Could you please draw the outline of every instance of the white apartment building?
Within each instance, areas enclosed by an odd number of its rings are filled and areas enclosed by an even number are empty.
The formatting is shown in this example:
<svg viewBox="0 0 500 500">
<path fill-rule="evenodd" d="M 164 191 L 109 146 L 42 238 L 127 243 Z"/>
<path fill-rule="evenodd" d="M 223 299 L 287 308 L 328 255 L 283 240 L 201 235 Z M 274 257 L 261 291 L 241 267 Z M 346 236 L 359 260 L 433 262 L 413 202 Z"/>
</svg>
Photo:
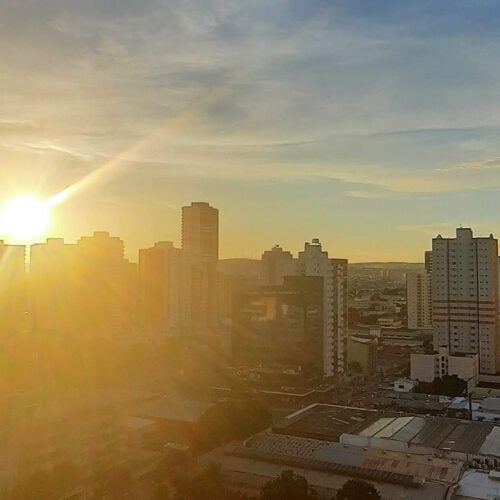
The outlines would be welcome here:
<svg viewBox="0 0 500 500">
<path fill-rule="evenodd" d="M 317 239 L 313 239 L 311 243 L 306 242 L 304 251 L 300 252 L 297 262 L 297 273 L 301 276 L 323 276 L 324 298 L 323 372 L 325 380 L 331 379 L 344 373 L 346 362 L 346 344 L 348 303 L 347 288 L 347 260 L 329 258 L 327 252 L 322 250 L 321 242 Z"/>
<path fill-rule="evenodd" d="M 432 328 L 432 283 L 431 274 L 426 270 L 407 272 L 407 308 L 408 328 L 413 329 L 428 329 Z"/>
<path fill-rule="evenodd" d="M 432 291 L 434 346 L 435 350 L 445 347 L 449 355 L 478 354 L 479 373 L 493 375 L 500 371 L 499 306 L 498 243 L 494 236 L 474 238 L 471 228 L 457 228 L 455 238 L 444 238 L 440 235 L 433 239 L 432 252 Z"/>
</svg>

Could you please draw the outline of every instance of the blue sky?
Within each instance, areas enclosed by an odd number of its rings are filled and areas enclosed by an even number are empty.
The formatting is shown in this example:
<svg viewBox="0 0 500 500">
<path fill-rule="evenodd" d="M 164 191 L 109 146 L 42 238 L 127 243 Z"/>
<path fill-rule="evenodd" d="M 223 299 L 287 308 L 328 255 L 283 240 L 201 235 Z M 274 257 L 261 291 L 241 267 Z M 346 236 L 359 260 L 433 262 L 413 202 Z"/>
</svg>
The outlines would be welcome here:
<svg viewBox="0 0 500 500">
<path fill-rule="evenodd" d="M 500 5 L 494 0 L 459 1 L 251 0 L 4 0 L 0 5 L 0 201 L 25 192 L 50 197 L 98 169 L 102 169 L 55 210 L 54 234 L 72 240 L 95 229 L 106 229 L 125 238 L 132 259 L 138 249 L 161 239 L 180 240 L 180 207 L 192 200 L 207 200 L 221 210 L 221 256 L 257 257 L 276 242 L 296 253 L 307 238 L 319 237 L 332 255 L 357 260 L 420 260 L 436 233 L 453 234 L 456 224 L 471 225 L 477 234 L 500 233 L 498 190 L 500 186 Z"/>
</svg>

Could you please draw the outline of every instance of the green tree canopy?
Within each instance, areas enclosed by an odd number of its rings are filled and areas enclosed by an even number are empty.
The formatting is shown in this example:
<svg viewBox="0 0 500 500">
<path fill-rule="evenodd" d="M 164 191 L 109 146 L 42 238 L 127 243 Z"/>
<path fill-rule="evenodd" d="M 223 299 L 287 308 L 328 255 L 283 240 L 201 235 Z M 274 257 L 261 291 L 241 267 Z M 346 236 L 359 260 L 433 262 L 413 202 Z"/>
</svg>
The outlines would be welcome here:
<svg viewBox="0 0 500 500">
<path fill-rule="evenodd" d="M 306 478 L 296 473 L 292 470 L 285 470 L 280 475 L 266 483 L 261 490 L 260 500 L 304 500 L 315 499 L 316 495 L 315 491 L 311 489 Z"/>
<path fill-rule="evenodd" d="M 224 483 L 224 475 L 219 465 L 215 464 L 210 464 L 201 472 L 192 478 L 187 478 L 178 486 L 175 500 L 247 500 L 246 495 L 228 490 Z"/>
<path fill-rule="evenodd" d="M 465 392 L 467 385 L 465 381 L 457 377 L 457 375 L 446 375 L 441 378 L 437 377 L 431 382 L 419 382 L 414 391 L 417 393 L 422 393 L 442 395 L 453 397 L 460 396 Z"/>
<path fill-rule="evenodd" d="M 218 403 L 207 411 L 198 421 L 201 433 L 199 446 L 203 449 L 208 449 L 223 444 L 232 440 L 244 439 L 270 426 L 272 422 L 272 416 L 270 412 L 258 402 L 253 400 L 238 400 L 234 401 L 227 401 Z"/>
<path fill-rule="evenodd" d="M 352 479 L 347 481 L 337 493 L 333 500 L 380 500 L 381 498 L 380 494 L 376 488 L 371 484 L 362 480 Z"/>
</svg>

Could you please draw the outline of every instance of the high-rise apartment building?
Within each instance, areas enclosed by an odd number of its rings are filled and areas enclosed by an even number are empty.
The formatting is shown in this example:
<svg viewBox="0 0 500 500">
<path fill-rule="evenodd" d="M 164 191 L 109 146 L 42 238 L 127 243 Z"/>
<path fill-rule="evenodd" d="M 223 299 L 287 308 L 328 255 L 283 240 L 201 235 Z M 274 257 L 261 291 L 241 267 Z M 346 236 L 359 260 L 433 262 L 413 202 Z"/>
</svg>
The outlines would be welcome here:
<svg viewBox="0 0 500 500">
<path fill-rule="evenodd" d="M 428 329 L 432 328 L 432 281 L 430 272 L 426 270 L 420 271 L 407 272 L 407 310 L 408 328 L 413 329 Z"/>
<path fill-rule="evenodd" d="M 26 279 L 25 256 L 26 248 L 21 245 L 7 245 L 0 239 L 0 336 L 4 337 L 13 334 L 23 332 L 27 325 L 25 320 L 27 284 Z"/>
<path fill-rule="evenodd" d="M 193 306 L 191 310 L 191 332 L 196 334 L 213 332 L 217 325 L 217 272 L 219 231 L 218 210 L 212 207 L 207 202 L 194 202 L 190 206 L 182 207 L 182 249 L 187 253 L 191 266 L 191 302 Z"/>
<path fill-rule="evenodd" d="M 297 263 L 297 274 L 307 276 L 321 276 L 323 280 L 323 313 L 324 317 L 323 328 L 323 375 L 325 380 L 330 380 L 344 374 L 346 366 L 346 343 L 348 308 L 347 281 L 347 260 L 330 258 L 327 252 L 322 250 L 321 242 L 317 239 L 313 239 L 311 243 L 305 243 L 304 251 L 300 252 Z"/>
<path fill-rule="evenodd" d="M 296 262 L 292 255 L 289 251 L 284 251 L 278 244 L 270 250 L 264 252 L 262 256 L 262 282 L 266 285 L 282 285 L 284 281 L 284 277 L 296 274 Z"/>
<path fill-rule="evenodd" d="M 80 311 L 82 303 L 79 291 L 81 282 L 77 257 L 77 246 L 73 244 L 65 244 L 64 240 L 59 238 L 50 238 L 46 242 L 32 245 L 30 251 L 29 296 L 29 307 L 30 327 L 33 332 L 42 335 L 54 335 L 77 334 L 81 326 L 80 322 L 84 314 Z"/>
<path fill-rule="evenodd" d="M 147 332 L 157 334 L 177 335 L 187 333 L 190 327 L 191 304 L 190 269 L 186 252 L 173 246 L 172 242 L 157 242 L 154 247 L 139 250 L 139 271 L 140 293 L 139 304 L 141 325 Z"/>
<path fill-rule="evenodd" d="M 471 228 L 457 228 L 455 238 L 444 238 L 440 235 L 433 239 L 432 254 L 432 289 L 434 346 L 435 350 L 444 346 L 450 355 L 467 354 L 477 354 L 479 359 L 479 371 L 483 374 L 495 374 L 500 371 L 500 344 L 498 323 L 499 307 L 498 242 L 493 236 L 474 238 Z"/>
<path fill-rule="evenodd" d="M 96 232 L 93 236 L 81 238 L 77 244 L 67 244 L 61 239 L 48 239 L 46 243 L 32 245 L 30 264 L 30 301 L 29 305 L 31 329 L 40 334 L 80 335 L 96 337 L 111 337 L 122 334 L 131 327 L 135 311 L 135 283 L 136 267 L 124 258 L 124 245 L 122 239 L 111 237 L 107 232 Z"/>
<path fill-rule="evenodd" d="M 424 256 L 424 265 L 425 269 L 428 273 L 432 273 L 432 251 L 425 251 Z"/>
<path fill-rule="evenodd" d="M 207 202 L 194 202 L 189 206 L 182 207 L 182 249 L 188 252 L 193 260 L 207 262 L 218 262 L 219 232 L 219 214 L 217 209 L 212 207 Z"/>
<path fill-rule="evenodd" d="M 77 266 L 80 283 L 80 299 L 87 313 L 82 319 L 82 334 L 111 337 L 123 334 L 129 329 L 135 306 L 134 295 L 131 291 L 135 284 L 135 266 L 131 266 L 124 256 L 124 241 L 117 237 L 113 237 L 107 232 L 94 232 L 93 236 L 82 237 L 77 244 Z"/>
</svg>

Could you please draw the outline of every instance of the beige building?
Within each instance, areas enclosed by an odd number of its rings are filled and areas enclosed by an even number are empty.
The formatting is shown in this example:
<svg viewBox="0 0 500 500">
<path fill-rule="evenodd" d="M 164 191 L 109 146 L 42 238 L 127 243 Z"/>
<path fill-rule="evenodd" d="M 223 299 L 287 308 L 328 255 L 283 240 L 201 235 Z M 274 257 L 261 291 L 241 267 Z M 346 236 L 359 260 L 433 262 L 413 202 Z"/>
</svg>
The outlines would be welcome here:
<svg viewBox="0 0 500 500">
<path fill-rule="evenodd" d="M 95 232 L 93 236 L 83 237 L 77 242 L 78 252 L 78 260 L 77 264 L 80 275 L 79 300 L 83 302 L 87 314 L 82 318 L 83 334 L 113 337 L 126 333 L 130 328 L 132 319 L 135 313 L 136 297 L 134 292 L 137 288 L 136 277 L 136 266 L 127 261 L 124 257 L 124 241 L 117 237 L 113 237 L 107 232 Z"/>
<path fill-rule="evenodd" d="M 289 251 L 284 251 L 278 244 L 270 250 L 264 252 L 262 256 L 262 282 L 266 285 L 274 285 L 279 286 L 283 285 L 284 277 L 296 274 L 296 261 Z"/>
<path fill-rule="evenodd" d="M 349 368 L 352 363 L 358 363 L 365 374 L 370 374 L 376 372 L 377 366 L 377 359 L 378 339 L 374 338 L 368 338 L 356 337 L 352 335 L 348 337 L 347 344 L 347 367 Z"/>
<path fill-rule="evenodd" d="M 432 328 L 432 286 L 431 273 L 426 270 L 407 272 L 407 315 L 409 329 L 428 329 Z"/>
<path fill-rule="evenodd" d="M 500 371 L 500 344 L 498 323 L 499 311 L 498 244 L 494 236 L 474 238 L 471 228 L 457 228 L 455 238 L 444 238 L 440 235 L 433 239 L 432 256 L 432 288 L 434 348 L 445 347 L 451 355 L 478 354 L 480 373 L 494 375 Z"/>
<path fill-rule="evenodd" d="M 213 332 L 218 325 L 217 288 L 217 272 L 219 229 L 218 210 L 212 207 L 207 202 L 194 202 L 189 206 L 182 207 L 182 249 L 187 253 L 191 267 L 190 271 L 191 277 L 191 303 L 197 305 L 191 309 L 191 333 L 206 333 Z"/>
<path fill-rule="evenodd" d="M 25 320 L 27 286 L 25 260 L 25 254 L 26 250 L 25 246 L 17 245 L 7 245 L 0 239 L 0 335 L 3 337 L 10 337 L 14 334 L 24 331 L 27 326 Z"/>
<path fill-rule="evenodd" d="M 172 242 L 157 242 L 153 248 L 139 250 L 140 318 L 141 326 L 149 333 L 158 334 L 177 335 L 187 333 L 190 327 L 191 299 L 190 274 L 190 268 L 186 252 L 173 246 Z"/>
<path fill-rule="evenodd" d="M 114 337 L 129 331 L 135 314 L 136 267 L 124 258 L 124 245 L 122 240 L 111 236 L 105 232 L 96 232 L 93 236 L 81 238 L 77 244 L 66 244 L 63 239 L 48 239 L 46 243 L 32 245 L 30 264 L 30 298 L 29 303 L 31 326 L 32 331 L 42 334 L 72 334 L 96 337 Z"/>
<path fill-rule="evenodd" d="M 311 243 L 305 242 L 304 251 L 300 252 L 297 263 L 297 274 L 307 276 L 323 276 L 323 290 L 324 304 L 323 309 L 324 319 L 323 326 L 324 330 L 323 337 L 323 370 L 325 379 L 330 379 L 344 374 L 346 367 L 346 343 L 348 306 L 347 283 L 347 260 L 330 258 L 327 251 L 323 251 L 319 239 L 313 239 Z"/>
<path fill-rule="evenodd" d="M 64 240 L 59 238 L 50 238 L 46 242 L 32 245 L 30 251 L 29 294 L 30 328 L 33 333 L 43 335 L 75 335 L 80 332 L 81 320 L 84 316 L 83 309 L 83 303 L 79 294 L 81 279 L 79 273 L 80 268 L 77 264 L 77 247 L 73 244 L 65 244 Z"/>
</svg>

